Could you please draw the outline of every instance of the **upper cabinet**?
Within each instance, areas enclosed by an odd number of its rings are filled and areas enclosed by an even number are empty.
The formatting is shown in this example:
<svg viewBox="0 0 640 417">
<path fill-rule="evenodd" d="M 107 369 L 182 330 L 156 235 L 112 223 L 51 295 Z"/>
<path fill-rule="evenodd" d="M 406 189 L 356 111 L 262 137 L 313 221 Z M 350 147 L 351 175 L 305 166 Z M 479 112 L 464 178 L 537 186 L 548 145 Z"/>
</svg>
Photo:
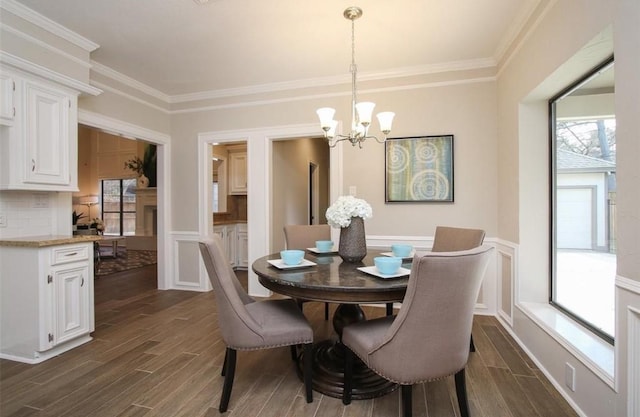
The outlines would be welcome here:
<svg viewBox="0 0 640 417">
<path fill-rule="evenodd" d="M 0 125 L 0 189 L 54 191 L 77 191 L 77 92 L 48 81 L 35 77 L 4 71 L 2 75 L 3 92 L 2 117 L 4 127 Z M 11 81 L 11 94 L 5 90 L 9 85 Z M 7 112 L 10 105 L 15 109 Z"/>
<path fill-rule="evenodd" d="M 234 195 L 247 195 L 247 153 L 245 144 L 237 146 L 228 146 L 229 156 L 229 194 Z"/>
<path fill-rule="evenodd" d="M 13 78 L 6 74 L 0 73 L 0 125 L 12 126 L 15 115 L 14 97 L 15 85 Z"/>
</svg>

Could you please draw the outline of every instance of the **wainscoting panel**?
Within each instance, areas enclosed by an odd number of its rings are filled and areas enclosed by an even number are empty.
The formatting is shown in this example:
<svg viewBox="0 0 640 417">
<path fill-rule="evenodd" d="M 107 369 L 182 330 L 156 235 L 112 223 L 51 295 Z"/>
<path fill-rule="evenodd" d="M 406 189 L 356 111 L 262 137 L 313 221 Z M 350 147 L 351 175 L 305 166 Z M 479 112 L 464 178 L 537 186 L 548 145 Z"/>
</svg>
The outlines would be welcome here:
<svg viewBox="0 0 640 417">
<path fill-rule="evenodd" d="M 176 261 L 174 264 L 172 282 L 171 288 L 178 289 L 196 291 L 210 291 L 210 286 L 200 255 L 198 243 L 200 236 L 197 232 L 174 232 L 172 235 L 172 248 L 173 256 Z"/>
<path fill-rule="evenodd" d="M 628 405 L 627 416 L 640 416 L 640 310 L 628 306 L 628 327 L 629 331 L 627 353 L 628 351 L 628 368 L 629 372 L 628 379 Z"/>
<path fill-rule="evenodd" d="M 513 325 L 513 299 L 514 267 L 514 261 L 512 253 L 508 253 L 502 250 L 498 250 L 498 269 L 497 273 L 498 283 L 498 312 L 503 319 L 507 321 L 511 325 Z"/>
</svg>

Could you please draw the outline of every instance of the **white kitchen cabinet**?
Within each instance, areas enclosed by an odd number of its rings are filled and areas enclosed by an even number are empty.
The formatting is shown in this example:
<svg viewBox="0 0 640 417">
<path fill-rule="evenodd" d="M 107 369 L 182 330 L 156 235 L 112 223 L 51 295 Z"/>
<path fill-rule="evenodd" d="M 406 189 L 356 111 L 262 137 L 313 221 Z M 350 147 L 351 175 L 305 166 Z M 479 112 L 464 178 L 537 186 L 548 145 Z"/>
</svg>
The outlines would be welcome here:
<svg viewBox="0 0 640 417">
<path fill-rule="evenodd" d="M 222 225 L 214 226 L 214 233 L 219 234 L 222 239 L 223 245 L 223 249 L 227 255 L 229 262 L 232 267 L 236 266 L 236 254 L 237 236 L 235 224 L 230 224 L 228 225 Z"/>
<path fill-rule="evenodd" d="M 239 223 L 237 224 L 231 224 L 214 226 L 213 231 L 222 237 L 223 244 L 223 248 L 228 258 L 229 262 L 232 267 L 243 268 L 248 268 L 248 240 L 247 225 L 244 223 Z"/>
<path fill-rule="evenodd" d="M 230 147 L 229 152 L 229 194 L 234 195 L 247 195 L 247 155 L 246 148 L 241 148 L 244 150 L 236 150 Z"/>
<path fill-rule="evenodd" d="M 28 363 L 38 363 L 91 340 L 90 334 L 94 329 L 93 256 L 93 242 L 84 242 L 47 247 L 24 247 L 2 246 L 0 258 L 0 301 L 0 357 Z"/>
<path fill-rule="evenodd" d="M 0 73 L 0 125 L 12 126 L 15 114 L 14 99 L 15 83 L 12 77 L 4 73 Z"/>
<path fill-rule="evenodd" d="M 51 191 L 77 191 L 77 93 L 72 90 L 35 77 L 15 74 L 4 71 L 3 77 L 10 78 L 15 85 L 15 90 L 12 98 L 15 111 L 11 126 L 0 127 L 0 189 Z"/>
<path fill-rule="evenodd" d="M 248 268 L 249 264 L 248 257 L 248 233 L 246 224 L 237 224 L 237 267 L 242 268 Z"/>
</svg>

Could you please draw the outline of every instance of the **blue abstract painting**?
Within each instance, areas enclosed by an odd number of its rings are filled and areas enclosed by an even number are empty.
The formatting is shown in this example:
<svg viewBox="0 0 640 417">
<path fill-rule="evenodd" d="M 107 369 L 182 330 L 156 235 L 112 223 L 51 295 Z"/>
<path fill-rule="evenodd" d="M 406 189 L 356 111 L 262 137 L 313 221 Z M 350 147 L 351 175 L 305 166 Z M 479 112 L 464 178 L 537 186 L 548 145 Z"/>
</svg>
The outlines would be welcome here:
<svg viewBox="0 0 640 417">
<path fill-rule="evenodd" d="M 428 136 L 405 138 L 394 138 L 386 140 L 386 202 L 453 202 L 453 134 L 444 136 Z"/>
</svg>

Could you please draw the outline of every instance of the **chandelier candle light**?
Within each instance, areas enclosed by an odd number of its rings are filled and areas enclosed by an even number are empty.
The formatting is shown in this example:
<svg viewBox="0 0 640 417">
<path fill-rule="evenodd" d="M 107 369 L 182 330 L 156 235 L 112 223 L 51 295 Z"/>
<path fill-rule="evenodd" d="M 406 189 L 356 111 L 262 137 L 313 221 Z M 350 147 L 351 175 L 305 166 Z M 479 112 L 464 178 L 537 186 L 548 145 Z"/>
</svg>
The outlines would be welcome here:
<svg viewBox="0 0 640 417">
<path fill-rule="evenodd" d="M 349 140 L 354 147 L 357 143 L 361 149 L 364 141 L 370 138 L 375 139 L 378 143 L 383 143 L 390 131 L 395 113 L 391 112 L 381 112 L 376 115 L 380 125 L 380 129 L 384 135 L 384 139 L 380 140 L 375 136 L 370 136 L 368 132 L 375 103 L 371 102 L 357 102 L 357 90 L 356 86 L 357 72 L 357 66 L 355 62 L 355 20 L 361 17 L 363 13 L 361 8 L 353 6 L 346 9 L 343 14 L 345 18 L 351 20 L 352 44 L 352 60 L 350 68 L 352 83 L 351 130 L 348 135 L 337 135 L 335 133 L 338 122 L 333 119 L 335 114 L 335 109 L 327 107 L 318 109 L 317 112 L 324 135 L 327 140 L 330 147 L 335 147 L 339 141 Z"/>
</svg>

